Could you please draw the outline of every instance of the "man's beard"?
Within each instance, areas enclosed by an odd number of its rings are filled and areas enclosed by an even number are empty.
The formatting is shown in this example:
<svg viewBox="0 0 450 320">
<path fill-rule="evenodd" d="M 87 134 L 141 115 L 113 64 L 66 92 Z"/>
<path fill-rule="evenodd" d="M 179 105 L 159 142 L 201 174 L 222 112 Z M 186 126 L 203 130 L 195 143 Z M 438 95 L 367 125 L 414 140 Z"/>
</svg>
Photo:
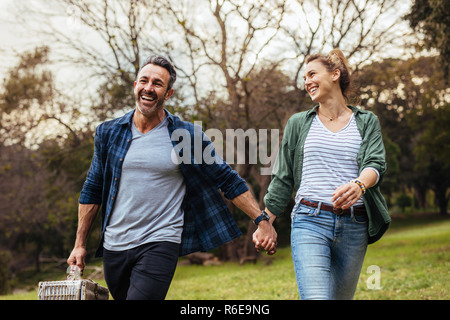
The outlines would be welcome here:
<svg viewBox="0 0 450 320">
<path fill-rule="evenodd" d="M 157 94 L 146 92 L 143 89 L 138 95 L 136 98 L 136 105 L 139 111 L 144 115 L 149 115 L 153 113 L 157 110 L 163 107 L 165 102 L 165 94 L 162 98 L 158 98 Z M 144 94 L 148 96 L 154 97 L 156 102 L 156 105 L 149 110 L 143 110 L 142 105 L 141 107 L 140 103 L 143 99 L 142 98 L 142 94 Z"/>
</svg>

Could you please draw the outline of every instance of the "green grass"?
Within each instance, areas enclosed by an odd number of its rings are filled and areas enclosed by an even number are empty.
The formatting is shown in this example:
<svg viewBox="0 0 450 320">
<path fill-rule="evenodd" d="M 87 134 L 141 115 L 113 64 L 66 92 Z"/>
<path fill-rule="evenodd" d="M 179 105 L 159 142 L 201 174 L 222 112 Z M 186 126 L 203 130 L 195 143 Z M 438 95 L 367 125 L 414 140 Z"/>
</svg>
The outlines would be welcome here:
<svg viewBox="0 0 450 320">
<path fill-rule="evenodd" d="M 378 242 L 369 248 L 359 282 L 355 299 L 413 299 L 424 300 L 428 299 L 439 300 L 450 300 L 450 220 L 436 221 L 422 225 L 415 225 L 403 228 L 398 231 L 394 229 Z M 369 265 L 376 265 L 380 267 L 381 273 L 381 290 L 368 290 L 367 285 L 367 279 L 373 274 L 369 274 L 365 271 Z"/>
<path fill-rule="evenodd" d="M 450 219 L 426 220 L 420 219 L 394 222 L 392 227 L 382 239 L 369 247 L 366 256 L 355 296 L 357 300 L 392 299 L 450 299 Z M 290 254 L 290 248 L 281 248 L 273 258 L 265 256 L 255 264 L 240 265 L 229 263 L 219 266 L 182 266 L 177 269 L 173 282 L 166 299 L 191 299 L 195 300 L 208 299 L 216 300 L 237 299 L 254 299 L 283 300 L 298 299 L 298 295 L 292 260 Z M 372 281 L 375 274 L 368 271 L 368 267 L 373 265 L 378 266 L 380 271 L 380 289 L 373 288 Z M 369 279 L 369 288 L 367 283 Z"/>
<path fill-rule="evenodd" d="M 178 267 L 173 280 L 171 287 L 168 292 L 167 299 L 181 300 L 185 299 L 200 300 L 204 299 L 219 300 L 235 299 L 238 300 L 262 300 L 266 299 L 271 300 L 280 299 L 285 300 L 298 298 L 297 289 L 291 256 L 290 255 L 290 248 L 284 248 L 279 250 L 275 256 L 271 257 L 265 255 L 255 264 L 248 263 L 241 266 L 236 263 L 225 263 L 219 266 L 202 266 L 190 265 Z"/>
<path fill-rule="evenodd" d="M 392 227 L 382 239 L 368 248 L 355 298 L 359 300 L 392 299 L 441 299 L 450 300 L 450 219 L 431 219 L 427 218 L 393 222 Z M 246 264 L 242 266 L 235 263 L 226 263 L 214 266 L 180 265 L 177 269 L 173 282 L 167 296 L 167 300 L 201 300 L 205 299 L 218 300 L 292 300 L 298 299 L 297 286 L 289 247 L 279 249 L 276 255 L 270 257 L 263 254 L 256 264 Z M 31 291 L 4 296 L 0 296 L 0 300 L 35 300 L 37 296 L 36 288 Z M 378 266 L 380 271 L 380 289 L 370 289 L 367 284 L 368 280 L 370 285 L 374 274 L 368 273 L 367 268 L 373 265 Z M 104 281 L 97 280 L 101 285 L 105 285 Z"/>
</svg>

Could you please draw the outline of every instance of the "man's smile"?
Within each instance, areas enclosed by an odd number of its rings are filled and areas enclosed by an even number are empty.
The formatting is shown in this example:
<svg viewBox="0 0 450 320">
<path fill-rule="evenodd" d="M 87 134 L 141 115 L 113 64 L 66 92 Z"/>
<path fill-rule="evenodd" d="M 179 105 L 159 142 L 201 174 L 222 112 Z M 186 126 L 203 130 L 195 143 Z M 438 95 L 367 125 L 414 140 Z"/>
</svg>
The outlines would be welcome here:
<svg viewBox="0 0 450 320">
<path fill-rule="evenodd" d="M 155 101 L 157 98 L 158 97 L 154 94 L 145 93 L 141 93 L 140 96 L 142 100 L 150 102 Z"/>
</svg>

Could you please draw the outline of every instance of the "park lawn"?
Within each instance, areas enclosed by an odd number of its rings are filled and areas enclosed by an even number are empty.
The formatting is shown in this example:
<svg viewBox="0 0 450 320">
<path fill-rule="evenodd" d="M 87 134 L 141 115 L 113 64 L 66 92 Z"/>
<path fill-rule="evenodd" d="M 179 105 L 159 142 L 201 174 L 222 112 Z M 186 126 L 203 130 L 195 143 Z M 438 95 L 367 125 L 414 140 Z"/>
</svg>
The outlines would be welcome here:
<svg viewBox="0 0 450 320">
<path fill-rule="evenodd" d="M 272 257 L 263 254 L 256 264 L 248 263 L 241 265 L 229 262 L 219 266 L 209 266 L 187 265 L 178 267 L 175 274 L 174 279 L 167 295 L 167 299 L 184 300 L 182 299 L 202 300 L 206 299 L 215 300 L 287 300 L 298 299 L 298 295 L 290 249 L 291 248 L 282 248 Z"/>
<path fill-rule="evenodd" d="M 450 298 L 450 219 L 438 219 L 408 226 L 396 227 L 395 219 L 392 227 L 380 241 L 369 246 L 355 296 L 356 300 L 371 300 L 380 299 L 384 300 L 401 299 L 405 300 L 414 299 L 419 300 L 430 299 L 437 300 Z M 227 263 L 220 266 L 180 266 L 177 270 L 172 284 L 166 299 L 186 299 L 199 300 L 203 299 L 222 300 L 233 299 L 241 300 L 252 299 L 285 300 L 298 299 L 298 293 L 290 250 L 290 247 L 280 249 L 274 257 L 263 256 L 256 264 L 248 264 L 241 266 L 231 263 Z M 378 266 L 380 273 L 379 289 L 372 281 L 374 274 L 367 269 L 371 266 Z"/>
<path fill-rule="evenodd" d="M 392 227 L 380 241 L 369 246 L 354 299 L 361 300 L 413 299 L 422 300 L 428 299 L 439 300 L 450 300 L 450 219 L 427 219 L 417 224 L 409 224 L 393 222 Z M 298 295 L 290 248 L 279 248 L 277 255 L 269 256 L 263 254 L 256 264 L 247 263 L 241 266 L 236 263 L 225 263 L 221 265 L 204 266 L 192 265 L 179 265 L 167 296 L 169 300 L 297 300 Z M 29 292 L 17 293 L 13 295 L 0 296 L 0 300 L 36 300 L 38 291 L 34 290 Z M 379 288 L 373 288 L 374 273 L 370 272 L 369 266 L 376 266 L 380 276 Z M 105 285 L 104 280 L 97 280 L 101 285 Z"/>
<path fill-rule="evenodd" d="M 450 219 L 403 228 L 398 231 L 394 230 L 369 248 L 361 274 L 355 299 L 387 299 L 446 300 L 450 299 Z M 366 282 L 372 274 L 367 272 L 367 268 L 372 265 L 379 266 L 381 273 L 381 285 L 379 290 L 369 290 Z"/>
</svg>

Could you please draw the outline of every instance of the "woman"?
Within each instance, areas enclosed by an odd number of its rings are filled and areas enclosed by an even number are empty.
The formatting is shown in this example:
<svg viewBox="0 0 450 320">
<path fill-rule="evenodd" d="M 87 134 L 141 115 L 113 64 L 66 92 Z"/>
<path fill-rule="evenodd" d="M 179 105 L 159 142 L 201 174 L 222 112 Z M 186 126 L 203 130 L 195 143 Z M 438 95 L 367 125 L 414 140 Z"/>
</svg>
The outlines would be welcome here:
<svg viewBox="0 0 450 320">
<path fill-rule="evenodd" d="M 334 49 L 327 55 L 316 54 L 306 58 L 305 87 L 312 100 L 318 104 L 313 109 L 293 115 L 289 120 L 286 126 L 278 157 L 278 164 L 265 197 L 266 210 L 272 223 L 276 217 L 283 213 L 294 191 L 296 192 L 294 208 L 292 212 L 291 247 L 298 288 L 301 299 L 352 299 L 357 285 L 367 246 L 380 238 L 389 226 L 390 220 L 385 201 L 379 190 L 379 184 L 385 172 L 385 152 L 378 119 L 373 113 L 346 105 L 352 93 L 351 79 L 347 61 L 340 50 Z M 259 248 L 259 243 L 255 241 L 255 246 Z"/>
</svg>

